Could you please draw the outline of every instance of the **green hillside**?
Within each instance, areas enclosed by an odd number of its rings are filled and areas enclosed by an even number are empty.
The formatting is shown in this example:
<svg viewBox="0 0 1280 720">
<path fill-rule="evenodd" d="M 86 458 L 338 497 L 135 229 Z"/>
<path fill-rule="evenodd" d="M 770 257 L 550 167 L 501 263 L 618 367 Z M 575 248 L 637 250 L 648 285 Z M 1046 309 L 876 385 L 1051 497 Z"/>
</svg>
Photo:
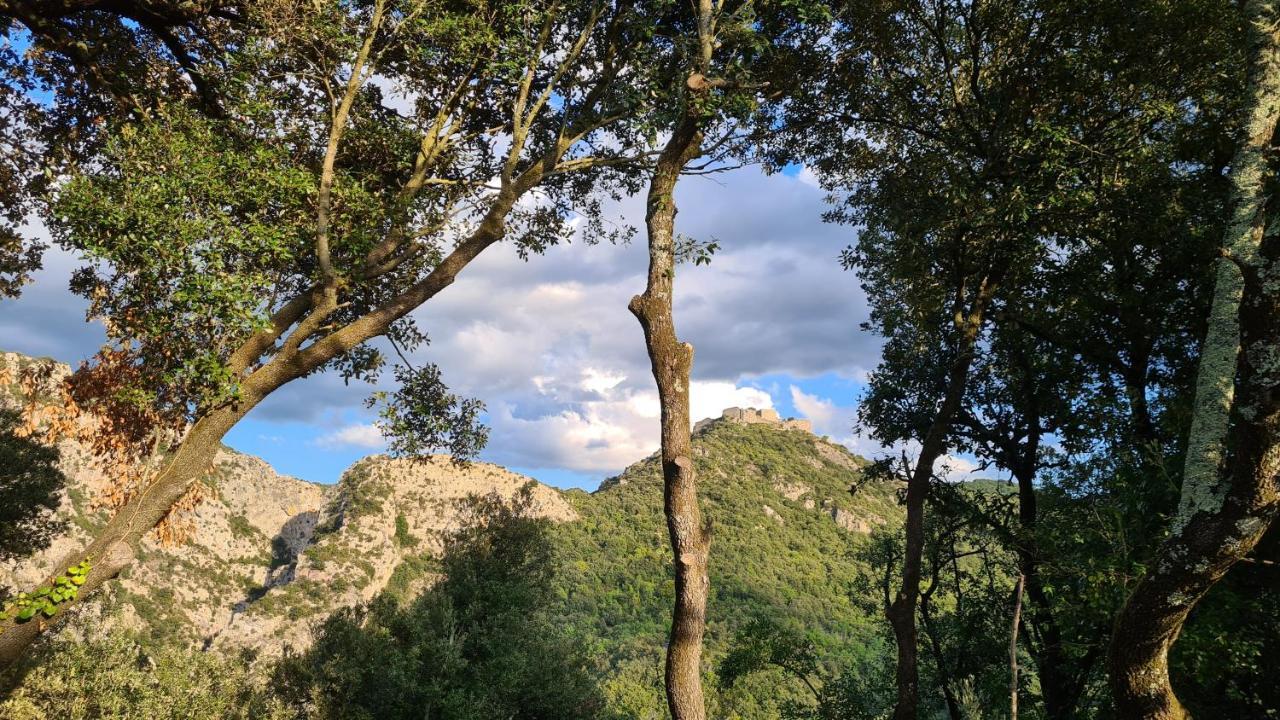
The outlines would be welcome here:
<svg viewBox="0 0 1280 720">
<path fill-rule="evenodd" d="M 883 630 L 852 600 L 860 565 L 854 553 L 866 543 L 870 528 L 895 521 L 899 514 L 891 487 L 869 486 L 850 496 L 849 489 L 864 461 L 839 446 L 799 430 L 785 430 L 773 425 L 715 422 L 694 438 L 695 463 L 700 474 L 702 504 L 713 530 L 706 666 L 712 673 L 742 626 L 762 614 L 803 628 L 831 652 L 852 648 L 874 655 L 884 651 Z M 652 456 L 603 484 L 598 492 L 569 494 L 582 519 L 556 528 L 565 565 L 561 579 L 566 617 L 598 646 L 611 706 L 626 717 L 659 718 L 666 712 L 661 689 L 662 649 L 666 636 L 673 593 L 658 460 Z M 713 717 L 778 717 L 779 703 L 807 696 L 803 684 L 780 674 L 755 675 L 726 692 L 707 680 Z"/>
</svg>

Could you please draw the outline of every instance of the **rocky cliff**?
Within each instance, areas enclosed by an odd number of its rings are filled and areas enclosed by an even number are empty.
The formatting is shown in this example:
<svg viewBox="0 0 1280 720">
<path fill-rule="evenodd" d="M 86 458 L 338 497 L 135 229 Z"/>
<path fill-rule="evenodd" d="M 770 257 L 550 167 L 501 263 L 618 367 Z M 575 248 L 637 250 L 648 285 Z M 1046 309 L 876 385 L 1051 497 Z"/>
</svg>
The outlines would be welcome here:
<svg viewBox="0 0 1280 720">
<path fill-rule="evenodd" d="M 458 467 L 442 456 L 416 461 L 370 456 L 350 467 L 336 485 L 320 485 L 277 473 L 264 461 L 223 447 L 204 482 L 211 493 L 194 511 L 195 535 L 189 543 L 165 548 L 149 537 L 144 543 L 139 562 L 77 614 L 73 627 L 86 628 L 118 624 L 147 629 L 151 633 L 220 648 L 249 648 L 268 655 L 309 642 L 309 620 L 321 618 L 339 607 L 363 601 L 397 581 L 407 590 L 429 579 L 430 558 L 440 550 L 442 537 L 456 521 L 455 503 L 468 496 L 495 493 L 509 498 L 532 479 L 483 462 Z M 106 485 L 106 478 L 95 467 L 86 448 L 73 441 L 60 442 L 61 468 L 68 478 L 60 513 L 68 522 L 68 532 L 36 556 L 0 566 L 0 586 L 24 587 L 41 579 L 107 521 L 107 513 L 93 504 Z M 534 483 L 534 511 L 559 521 L 576 516 L 557 490 Z M 0 369 L 14 370 L 38 361 L 11 353 L 0 353 Z M 0 388 L 0 406 L 19 406 L 18 388 L 12 383 Z M 60 365 L 54 375 L 65 375 L 70 369 Z"/>
</svg>

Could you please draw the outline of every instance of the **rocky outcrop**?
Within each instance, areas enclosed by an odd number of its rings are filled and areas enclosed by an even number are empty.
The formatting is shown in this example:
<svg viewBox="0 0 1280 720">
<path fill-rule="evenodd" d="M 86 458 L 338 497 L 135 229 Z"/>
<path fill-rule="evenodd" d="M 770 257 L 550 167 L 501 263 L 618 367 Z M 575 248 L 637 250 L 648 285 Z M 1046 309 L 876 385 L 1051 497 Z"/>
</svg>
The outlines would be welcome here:
<svg viewBox="0 0 1280 720">
<path fill-rule="evenodd" d="M 250 647 L 275 653 L 287 646 L 302 647 L 309 644 L 310 619 L 321 619 L 337 609 L 367 601 L 386 589 L 410 594 L 431 581 L 430 560 L 440 554 L 446 534 L 459 526 L 458 504 L 472 496 L 495 494 L 510 501 L 526 484 L 531 488 L 531 513 L 557 521 L 575 520 L 576 513 L 556 490 L 495 465 L 480 462 L 457 467 L 447 456 L 432 456 L 423 460 L 395 459 L 379 455 L 362 459 L 346 471 L 320 515 L 309 541 L 289 558 L 268 581 L 233 606 L 230 621 L 212 641 L 218 647 Z"/>
<path fill-rule="evenodd" d="M 336 485 L 322 485 L 282 475 L 262 460 L 223 447 L 204 483 L 210 491 L 190 516 L 196 530 L 190 542 L 166 548 L 150 538 L 144 540 L 138 562 L 79 611 L 73 630 L 91 631 L 119 624 L 185 638 L 209 647 L 250 648 L 265 656 L 308 644 L 310 623 L 340 607 L 361 602 L 397 583 L 407 592 L 430 582 L 430 560 L 441 550 L 444 536 L 457 525 L 456 504 L 468 496 L 495 493 L 507 499 L 532 482 L 532 512 L 561 522 L 576 516 L 559 492 L 497 466 L 478 462 L 460 468 L 441 455 L 419 461 L 370 456 L 350 467 Z M 67 555 L 78 550 L 109 517 L 94 503 L 108 484 L 85 448 L 72 440 L 60 443 L 61 467 L 68 480 L 59 514 L 68 521 L 67 532 L 38 554 L 0 567 L 0 586 L 25 587 L 44 579 Z M 35 360 L 5 352 L 0 359 L 0 377 L 9 377 Z M 0 386 L 0 407 L 20 406 L 19 387 L 11 380 Z M 70 369 L 58 365 L 54 376 L 65 376 Z"/>
</svg>

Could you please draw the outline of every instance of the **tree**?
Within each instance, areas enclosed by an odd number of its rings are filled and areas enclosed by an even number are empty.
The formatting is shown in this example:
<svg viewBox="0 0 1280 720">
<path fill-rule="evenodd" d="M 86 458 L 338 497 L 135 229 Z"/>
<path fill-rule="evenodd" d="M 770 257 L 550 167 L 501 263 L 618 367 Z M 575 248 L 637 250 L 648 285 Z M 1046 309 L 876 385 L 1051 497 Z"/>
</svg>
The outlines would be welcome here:
<svg viewBox="0 0 1280 720">
<path fill-rule="evenodd" d="M 1275 449 L 1280 442 L 1280 405 L 1275 355 L 1280 343 L 1280 323 L 1276 319 L 1280 293 L 1267 279 L 1280 265 L 1280 241 L 1268 225 L 1276 210 L 1268 206 L 1273 173 L 1270 151 L 1280 113 L 1280 10 L 1275 3 L 1256 1 L 1247 4 L 1250 52 L 1248 99 L 1239 147 L 1231 165 L 1231 214 L 1222 245 L 1206 339 L 1203 346 L 1180 501 L 1174 529 L 1117 616 L 1109 655 L 1110 676 L 1117 709 L 1127 716 L 1150 718 L 1189 718 L 1169 682 L 1168 653 L 1194 605 L 1233 565 L 1252 551 L 1280 510 L 1280 466 Z"/>
<path fill-rule="evenodd" d="M 1175 386 L 1200 288 L 1193 271 L 1215 197 L 1222 109 L 1232 107 L 1231 82 L 1221 83 L 1219 69 L 1234 59 L 1222 43 L 1230 34 L 1231 12 L 1211 4 L 903 2 L 872 6 L 847 4 L 835 39 L 836 71 L 814 80 L 818 90 L 792 110 L 799 116 L 780 156 L 805 158 L 844 203 L 830 217 L 860 226 L 860 238 L 844 259 L 858 271 L 873 309 L 870 327 L 887 338 L 882 358 L 860 410 L 859 423 L 883 443 L 918 442 L 921 453 L 906 474 L 908 527 L 899 605 L 890 612 L 900 652 L 898 717 L 915 717 L 918 685 L 915 615 L 920 589 L 920 561 L 935 461 L 952 448 L 973 450 L 992 464 L 1021 472 L 1023 529 L 1006 536 L 1028 564 L 1037 559 L 1035 486 L 1048 460 L 1039 446 L 1045 433 L 1073 432 L 1072 442 L 1101 429 L 1071 417 L 1121 407 L 1113 400 L 1097 401 L 1119 376 L 1133 415 L 1104 421 L 1106 431 L 1124 428 L 1125 440 L 1114 445 L 1142 459 L 1160 439 L 1147 406 L 1159 390 Z M 1093 659 L 1038 654 L 1055 716 L 1069 714 Z M 1040 353 L 1080 352 L 1091 374 L 1042 377 Z M 1011 351 L 1029 345 L 1032 374 L 1019 370 Z M 1028 580 L 1029 614 L 1050 623 Z M 1061 389 L 1068 393 L 1063 402 L 1035 403 Z M 1150 56 L 1152 37 L 1170 51 Z M 1095 445 L 1088 462 L 1099 462 L 1102 451 Z M 1171 300 L 1153 305 L 1149 291 Z M 1158 497 L 1159 487 L 1134 491 Z M 984 383 L 991 370 L 1006 374 Z"/>
<path fill-rule="evenodd" d="M 544 720 L 603 717 L 603 698 L 590 672 L 585 645 L 550 614 L 555 602 L 554 575 L 557 561 L 549 538 L 550 520 L 531 516 L 532 495 L 526 491 L 509 503 L 496 495 L 471 498 L 462 509 L 461 527 L 448 538 L 441 564 L 442 580 L 411 602 L 403 604 L 385 594 L 361 608 L 341 610 L 321 624 L 314 645 L 302 655 L 284 658 L 275 672 L 274 683 L 300 718 L 411 718 Z"/>
<path fill-rule="evenodd" d="M 716 164 L 739 135 L 736 125 L 752 122 L 758 91 L 769 86 L 756 67 L 775 59 L 770 46 L 796 42 L 790 36 L 806 29 L 807 5 L 698 0 L 691 17 L 673 9 L 671 19 L 678 67 L 669 80 L 675 87 L 675 109 L 669 137 L 655 161 L 646 196 L 646 225 L 649 253 L 646 289 L 628 303 L 642 328 L 661 407 L 661 453 L 664 483 L 664 509 L 673 556 L 675 598 L 665 672 L 667 702 L 675 720 L 700 720 L 706 713 L 701 681 L 701 661 L 709 583 L 707 568 L 711 537 L 710 525 L 704 523 L 698 503 L 696 473 L 691 455 L 690 380 L 693 363 L 693 346 L 677 339 L 672 308 L 676 267 L 682 256 L 699 264 L 708 259 L 715 246 L 681 243 L 675 231 L 677 181 L 696 159 L 706 157 L 701 169 Z"/>
<path fill-rule="evenodd" d="M 251 9 L 260 32 L 244 40 L 227 62 L 226 120 L 169 104 L 114 129 L 102 162 L 81 172 L 61 190 L 53 228 L 60 243 L 91 260 L 74 285 L 91 300 L 91 313 L 108 321 L 111 344 L 71 382 L 77 405 L 111 421 L 109 451 L 135 458 L 158 455 L 150 471 L 123 476 L 113 493 L 118 511 L 92 543 L 73 556 L 91 564 L 79 598 L 100 587 L 131 562 L 139 541 L 197 486 L 224 434 L 263 399 L 289 382 L 329 368 L 365 380 L 375 376 L 384 358 L 368 342 L 383 336 L 400 348 L 412 348 L 424 339 L 407 315 L 450 285 L 481 252 L 507 238 L 526 256 L 565 238 L 574 207 L 593 217 L 595 184 L 629 181 L 624 168 L 645 156 L 645 93 L 655 48 L 643 40 L 652 21 L 633 6 L 596 3 L 571 7 L 534 1 L 489 7 L 377 0 L 360 5 L 268 3 Z M 11 663 L 47 624 L 6 622 L 0 629 L 0 663 Z M 399 424 L 431 433 L 408 447 L 448 447 L 455 422 Z M 414 110 L 403 115 L 384 105 L 382 86 L 393 87 L 414 99 Z"/>
<path fill-rule="evenodd" d="M 919 442 L 920 451 L 906 475 L 906 537 L 901 585 L 887 612 L 899 648 L 896 718 L 916 718 L 919 692 L 916 621 L 926 524 L 925 507 L 937 464 L 953 442 L 953 429 L 993 305 L 1035 254 L 1036 200 L 1053 181 L 1052 173 L 1036 172 L 1048 139 L 1027 139 L 1028 125 L 1052 102 L 1042 93 L 1060 28 L 1045 21 L 1025 3 L 905 3 L 884 8 L 842 4 L 841 30 L 834 41 L 838 65 L 796 111 L 798 132 L 783 149 L 812 161 L 827 186 L 849 191 L 831 218 L 861 226 L 858 242 L 843 257 L 847 268 L 856 269 L 873 310 L 869 327 L 886 338 L 882 359 L 859 411 L 859 423 L 882 443 Z"/>
</svg>

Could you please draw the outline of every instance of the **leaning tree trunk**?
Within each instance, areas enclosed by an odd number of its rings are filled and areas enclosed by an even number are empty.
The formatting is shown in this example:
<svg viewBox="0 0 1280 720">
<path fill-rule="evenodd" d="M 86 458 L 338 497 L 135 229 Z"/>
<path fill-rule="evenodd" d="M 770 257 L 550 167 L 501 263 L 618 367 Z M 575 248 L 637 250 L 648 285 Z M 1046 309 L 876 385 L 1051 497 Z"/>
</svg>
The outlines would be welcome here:
<svg viewBox="0 0 1280 720">
<path fill-rule="evenodd" d="M 1277 475 L 1280 469 L 1280 291 L 1274 279 L 1280 271 L 1280 238 L 1266 232 L 1266 185 L 1271 176 L 1268 153 L 1280 114 L 1280 1 L 1253 0 L 1247 4 L 1251 58 L 1245 137 L 1232 163 L 1233 211 L 1224 239 L 1197 386 L 1196 401 L 1179 511 L 1172 534 L 1164 543 L 1117 616 L 1109 654 L 1110 679 L 1117 708 L 1123 717 L 1178 720 L 1191 717 L 1174 693 L 1168 674 L 1168 654 L 1193 606 L 1234 564 L 1251 552 L 1280 509 Z"/>
<path fill-rule="evenodd" d="M 710 539 L 709 528 L 703 524 L 697 498 L 696 475 L 691 456 L 689 389 L 694 348 L 678 340 L 674 327 L 672 305 L 675 266 L 674 223 L 675 216 L 674 189 L 679 176 L 687 164 L 700 153 L 702 134 L 697 118 L 689 114 L 678 126 L 657 161 L 648 191 L 646 222 L 650 252 L 646 292 L 631 299 L 628 307 L 641 323 L 661 404 L 661 455 L 664 483 L 664 508 L 674 560 L 675 598 L 665 671 L 667 702 L 674 720 L 704 720 L 705 706 L 701 681 L 701 658 L 709 583 L 707 568 Z"/>
<path fill-rule="evenodd" d="M 247 408 L 214 412 L 197 422 L 157 477 L 144 491 L 121 508 L 104 529 L 87 547 L 64 560 L 63 564 L 54 569 L 54 577 L 61 575 L 68 567 L 87 560 L 90 568 L 78 592 L 77 600 L 82 601 L 117 575 L 134 561 L 140 544 L 147 533 L 157 525 L 195 482 L 207 473 L 219 448 L 222 437 L 247 412 Z M 16 662 L 35 639 L 62 618 L 74 601 L 58 603 L 58 614 L 48 619 L 41 614 L 23 623 L 12 617 L 0 622 L 0 669 Z"/>
<path fill-rule="evenodd" d="M 975 352 L 977 340 L 990 299 L 997 285 L 988 278 L 982 282 L 969 313 L 957 317 L 959 340 L 957 352 L 950 369 L 942 403 L 922 441 L 920 454 L 908 482 L 906 497 L 905 541 L 903 573 L 899 590 L 885 613 L 893 630 L 897 647 L 896 686 L 897 695 L 893 720 L 917 720 L 919 704 L 918 635 L 916 623 L 916 613 L 920 591 L 922 556 L 925 534 L 924 505 L 931 485 L 934 463 L 946 452 L 946 443 L 953 419 L 961 406 Z"/>
<path fill-rule="evenodd" d="M 295 329 L 284 339 L 284 348 L 242 379 L 236 403 L 211 410 L 193 425 L 157 477 L 139 494 L 122 507 L 87 547 L 67 558 L 54 572 L 59 574 L 69 566 L 87 560 L 90 568 L 75 598 L 59 603 L 57 614 L 49 620 L 39 615 L 23 623 L 14 617 L 0 619 L 0 671 L 16 662 L 40 634 L 51 628 L 71 608 L 84 601 L 133 562 L 142 539 L 167 515 L 172 507 L 210 469 L 225 434 L 257 404 L 288 382 L 310 375 L 332 359 L 385 332 L 390 325 L 452 284 L 463 268 L 488 247 L 503 237 L 502 219 L 531 182 L 519 180 L 514 189 L 504 189 L 476 231 L 407 292 L 307 346 L 299 345 L 314 336 L 336 307 L 336 299 L 329 291 L 317 294 L 312 302 L 303 294 L 282 308 L 267 328 L 247 339 L 229 360 L 236 373 L 245 373 L 291 326 Z M 49 588 L 57 574 L 40 585 Z"/>
</svg>

